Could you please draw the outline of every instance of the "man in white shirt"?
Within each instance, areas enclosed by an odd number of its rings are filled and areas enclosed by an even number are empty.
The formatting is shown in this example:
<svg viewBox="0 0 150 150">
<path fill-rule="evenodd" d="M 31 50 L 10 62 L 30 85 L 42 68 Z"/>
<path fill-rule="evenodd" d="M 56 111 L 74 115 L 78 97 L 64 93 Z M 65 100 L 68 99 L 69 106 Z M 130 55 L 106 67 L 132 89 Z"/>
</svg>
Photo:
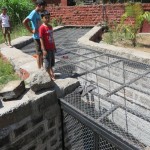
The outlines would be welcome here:
<svg viewBox="0 0 150 150">
<path fill-rule="evenodd" d="M 6 7 L 2 7 L 2 14 L 0 16 L 0 21 L 2 29 L 3 37 L 4 35 L 5 44 L 10 46 L 11 47 L 12 47 L 11 43 L 11 39 L 10 35 L 11 31 L 11 26 L 9 16 L 7 14 L 7 8 Z"/>
</svg>

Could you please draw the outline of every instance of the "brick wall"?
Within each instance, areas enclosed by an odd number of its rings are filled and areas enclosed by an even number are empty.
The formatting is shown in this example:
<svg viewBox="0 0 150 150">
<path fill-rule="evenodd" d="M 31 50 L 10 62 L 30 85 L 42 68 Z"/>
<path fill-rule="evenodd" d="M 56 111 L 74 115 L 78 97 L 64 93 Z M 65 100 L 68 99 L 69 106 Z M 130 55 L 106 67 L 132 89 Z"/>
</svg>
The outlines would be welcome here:
<svg viewBox="0 0 150 150">
<path fill-rule="evenodd" d="M 54 7 L 48 6 L 48 8 L 47 8 L 51 13 L 52 18 L 62 18 L 62 23 L 65 25 L 72 25 L 87 26 L 91 25 L 93 26 L 97 24 L 97 23 L 101 23 L 103 20 L 107 20 L 109 24 L 112 24 L 114 21 L 118 23 L 120 20 L 121 15 L 124 13 L 124 5 L 122 4 L 110 4 L 112 5 L 106 4 L 104 8 L 102 5 L 78 6 L 58 6 Z M 147 23 L 145 27 L 145 24 L 142 28 L 141 32 L 146 30 L 146 31 L 150 32 L 150 24 Z M 143 4 L 143 7 L 145 11 L 150 11 L 150 3 L 146 4 Z M 130 23 L 133 20 L 129 20 Z M 104 16 L 103 14 L 104 11 Z"/>
<path fill-rule="evenodd" d="M 62 148 L 61 140 L 61 136 L 60 107 L 59 107 L 55 92 L 53 92 L 49 91 L 44 95 L 37 97 L 36 99 L 34 94 L 33 98 L 30 99 L 32 100 L 27 101 L 23 104 L 15 108 L 16 109 L 11 108 L 11 111 L 4 114 L 0 116 L 0 150 L 54 150 L 61 150 Z"/>
</svg>

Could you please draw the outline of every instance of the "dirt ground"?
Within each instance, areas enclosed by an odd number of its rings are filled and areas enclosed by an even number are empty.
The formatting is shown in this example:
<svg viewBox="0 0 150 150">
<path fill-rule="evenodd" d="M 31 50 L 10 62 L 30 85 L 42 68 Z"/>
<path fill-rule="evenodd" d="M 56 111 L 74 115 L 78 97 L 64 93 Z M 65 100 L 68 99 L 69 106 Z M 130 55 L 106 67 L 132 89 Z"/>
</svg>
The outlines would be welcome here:
<svg viewBox="0 0 150 150">
<path fill-rule="evenodd" d="M 131 46 L 131 42 L 129 41 L 124 41 L 117 43 L 117 42 L 113 45 L 124 47 L 135 49 L 135 50 L 149 52 L 150 54 L 150 33 L 148 34 L 142 34 L 138 35 L 137 40 L 137 46 L 135 47 Z"/>
</svg>

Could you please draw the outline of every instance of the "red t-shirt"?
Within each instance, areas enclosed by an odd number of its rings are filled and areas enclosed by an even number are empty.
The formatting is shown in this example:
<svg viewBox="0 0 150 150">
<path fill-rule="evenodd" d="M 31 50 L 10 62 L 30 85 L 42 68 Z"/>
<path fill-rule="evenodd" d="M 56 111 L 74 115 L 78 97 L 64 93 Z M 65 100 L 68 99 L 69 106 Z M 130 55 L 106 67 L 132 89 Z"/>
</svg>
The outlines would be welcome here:
<svg viewBox="0 0 150 150">
<path fill-rule="evenodd" d="M 43 24 L 42 24 L 39 29 L 39 34 L 40 38 L 42 38 L 44 42 L 45 49 L 48 50 L 52 51 L 55 50 L 55 45 L 53 35 L 53 30 L 52 26 L 48 25 L 50 26 L 47 26 Z"/>
</svg>

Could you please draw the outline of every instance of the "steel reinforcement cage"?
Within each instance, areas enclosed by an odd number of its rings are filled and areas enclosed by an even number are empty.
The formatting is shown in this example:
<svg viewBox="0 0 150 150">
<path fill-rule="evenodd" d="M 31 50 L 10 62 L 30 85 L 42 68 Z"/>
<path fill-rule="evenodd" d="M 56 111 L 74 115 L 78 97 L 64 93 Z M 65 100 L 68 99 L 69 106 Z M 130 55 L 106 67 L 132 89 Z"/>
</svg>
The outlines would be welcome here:
<svg viewBox="0 0 150 150">
<path fill-rule="evenodd" d="M 150 145 L 150 114 L 149 96 L 150 80 L 150 66 L 128 60 L 112 55 L 95 51 L 93 49 L 82 47 L 78 45 L 71 47 L 67 50 L 61 50 L 61 56 L 57 56 L 58 61 L 56 64 L 55 70 L 67 77 L 76 77 L 80 82 L 81 86 L 61 100 L 61 106 L 63 110 L 64 120 L 64 140 L 65 149 L 70 149 L 74 150 L 78 149 L 85 150 L 110 150 L 121 149 L 125 150 L 136 149 L 144 149 Z"/>
<path fill-rule="evenodd" d="M 57 50 L 56 59 L 55 72 L 62 73 L 64 77 L 70 77 L 77 78 L 81 85 L 73 92 L 69 94 L 60 100 L 62 110 L 63 132 L 63 148 L 66 150 L 118 150 L 120 149 L 125 150 L 147 150 L 150 146 L 150 90 L 150 66 L 145 64 L 140 63 L 112 55 L 101 51 L 97 51 L 96 49 L 83 46 L 77 44 L 77 39 L 91 29 L 88 28 L 65 28 L 54 33 Z M 33 52 L 33 45 L 30 45 L 22 51 L 32 54 Z"/>
</svg>

